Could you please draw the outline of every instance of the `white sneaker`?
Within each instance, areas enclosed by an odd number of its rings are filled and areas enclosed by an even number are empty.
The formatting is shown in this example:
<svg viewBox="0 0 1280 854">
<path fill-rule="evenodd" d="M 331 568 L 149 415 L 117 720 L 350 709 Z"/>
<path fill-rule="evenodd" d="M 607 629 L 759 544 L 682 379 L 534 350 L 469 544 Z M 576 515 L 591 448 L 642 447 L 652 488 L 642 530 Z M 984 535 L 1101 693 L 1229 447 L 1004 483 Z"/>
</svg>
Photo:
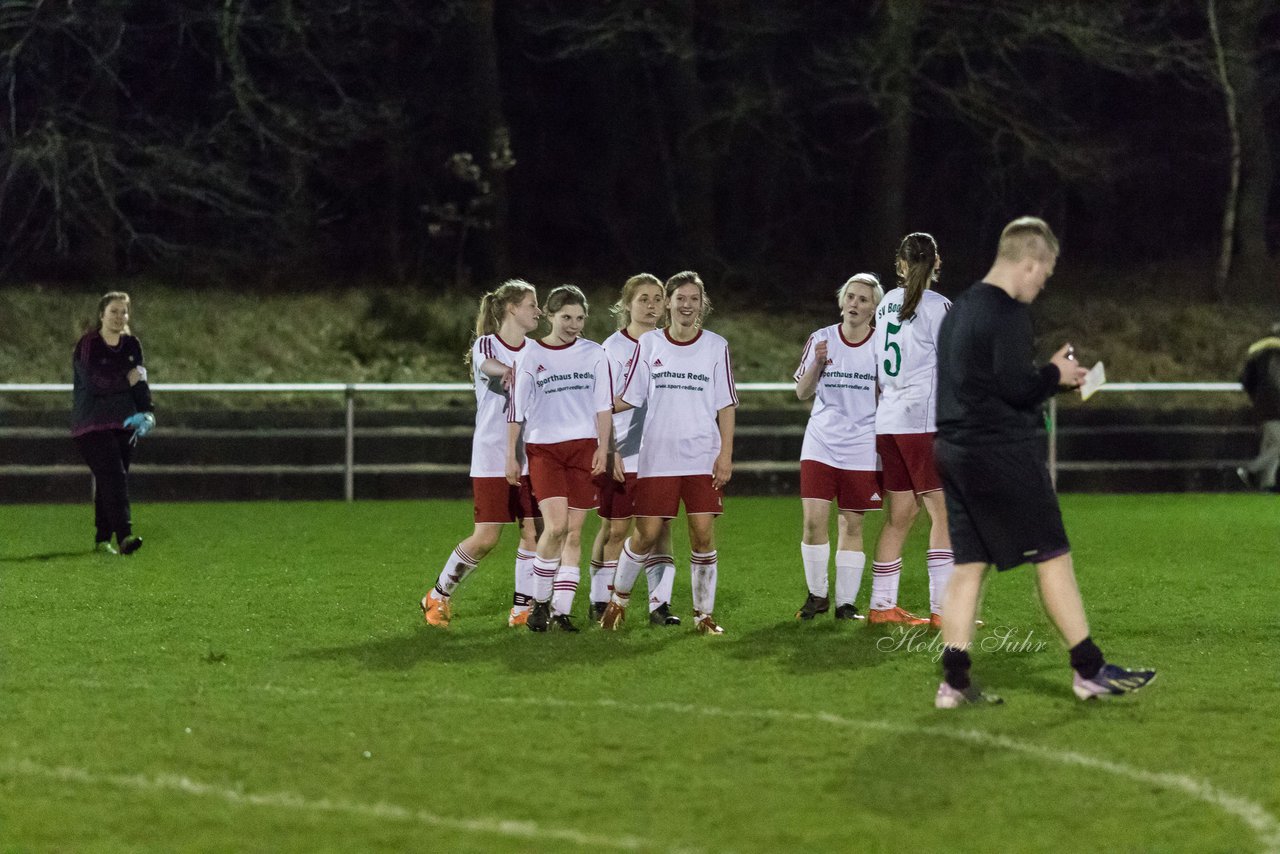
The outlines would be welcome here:
<svg viewBox="0 0 1280 854">
<path fill-rule="evenodd" d="M 973 683 L 963 691 L 953 688 L 945 680 L 940 683 L 935 698 L 935 708 L 942 709 L 951 709 L 970 704 L 979 705 L 997 705 L 1003 703 L 1003 699 L 995 695 L 982 693 Z"/>
</svg>

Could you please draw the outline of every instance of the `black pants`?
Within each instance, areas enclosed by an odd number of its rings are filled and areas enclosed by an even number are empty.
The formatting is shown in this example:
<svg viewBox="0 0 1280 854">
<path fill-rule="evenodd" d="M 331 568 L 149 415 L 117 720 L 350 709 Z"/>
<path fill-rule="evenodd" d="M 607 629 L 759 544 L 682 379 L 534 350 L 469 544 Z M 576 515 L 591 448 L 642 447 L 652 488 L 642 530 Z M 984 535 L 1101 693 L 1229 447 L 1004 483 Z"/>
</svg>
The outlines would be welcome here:
<svg viewBox="0 0 1280 854">
<path fill-rule="evenodd" d="M 133 432 L 126 430 L 101 430 L 75 437 L 75 443 L 95 477 L 95 541 L 100 542 L 109 540 L 114 532 L 119 544 L 131 534 L 131 512 L 128 491 L 128 472 L 133 447 L 129 442 Z"/>
</svg>

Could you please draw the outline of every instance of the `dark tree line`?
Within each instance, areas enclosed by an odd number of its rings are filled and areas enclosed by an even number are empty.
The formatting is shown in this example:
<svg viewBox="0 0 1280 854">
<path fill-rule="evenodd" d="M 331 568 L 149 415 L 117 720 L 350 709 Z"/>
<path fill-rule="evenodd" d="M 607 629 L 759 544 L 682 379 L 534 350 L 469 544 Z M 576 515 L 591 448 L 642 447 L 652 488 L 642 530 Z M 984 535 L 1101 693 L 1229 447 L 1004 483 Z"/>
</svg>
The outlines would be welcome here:
<svg viewBox="0 0 1280 854">
<path fill-rule="evenodd" d="M 841 4 L 800 0 L 502 0 L 224 0 L 3 0 L 0 4 L 0 275 L 94 277 L 154 271 L 185 280 L 483 282 L 528 270 L 602 274 L 692 266 L 743 285 L 834 276 L 853 267 L 882 268 L 897 238 L 908 228 L 935 231 L 950 258 L 984 258 L 1001 223 L 1026 211 L 1050 217 L 1075 256 L 1132 261 L 1223 250 L 1218 295 L 1276 295 L 1274 254 L 1280 222 L 1275 163 L 1280 132 L 1280 11 L 1275 0 L 1184 0 L 1039 3 L 1027 0 L 884 0 Z"/>
</svg>

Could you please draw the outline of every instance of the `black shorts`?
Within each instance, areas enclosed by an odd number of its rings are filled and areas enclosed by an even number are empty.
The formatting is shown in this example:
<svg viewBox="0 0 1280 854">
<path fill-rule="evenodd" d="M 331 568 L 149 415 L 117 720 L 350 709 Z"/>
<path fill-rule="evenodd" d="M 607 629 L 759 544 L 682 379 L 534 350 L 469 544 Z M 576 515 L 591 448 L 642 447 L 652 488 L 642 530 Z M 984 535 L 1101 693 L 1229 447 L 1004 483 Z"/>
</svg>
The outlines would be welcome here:
<svg viewBox="0 0 1280 854">
<path fill-rule="evenodd" d="M 995 565 L 998 570 L 1007 570 L 1026 562 L 1040 563 L 1071 551 L 1048 469 L 1043 444 L 1038 440 L 1002 444 L 961 446 L 939 439 L 935 443 L 935 456 L 943 484 L 952 547 L 956 564 L 981 562 Z"/>
</svg>

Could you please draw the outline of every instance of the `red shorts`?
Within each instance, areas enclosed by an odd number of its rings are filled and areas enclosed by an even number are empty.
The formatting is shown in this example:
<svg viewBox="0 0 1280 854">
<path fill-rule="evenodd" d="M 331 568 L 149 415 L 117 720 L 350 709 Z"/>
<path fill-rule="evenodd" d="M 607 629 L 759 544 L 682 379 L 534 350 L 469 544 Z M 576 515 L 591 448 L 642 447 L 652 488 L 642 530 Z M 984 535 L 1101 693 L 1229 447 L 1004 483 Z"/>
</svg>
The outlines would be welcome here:
<svg viewBox="0 0 1280 854">
<path fill-rule="evenodd" d="M 813 460 L 800 460 L 800 489 L 802 498 L 836 502 L 837 508 L 842 511 L 863 512 L 882 509 L 879 472 L 866 470 L 844 470 Z"/>
<path fill-rule="evenodd" d="M 597 439 L 580 439 L 550 444 L 525 444 L 534 494 L 540 501 L 552 498 L 567 498 L 569 508 L 583 510 L 595 509 L 598 503 L 597 490 L 591 474 L 592 458 L 598 445 Z"/>
<path fill-rule="evenodd" d="M 529 518 L 541 518 L 532 489 L 530 477 L 526 475 L 521 477 L 520 487 L 512 487 L 504 477 L 472 478 L 473 488 L 475 523 L 480 524 L 505 524 Z"/>
<path fill-rule="evenodd" d="M 686 476 L 666 476 L 637 478 L 634 499 L 634 515 L 674 519 L 678 514 L 681 501 L 683 501 L 687 515 L 702 514 L 720 515 L 723 511 L 723 491 L 714 487 L 712 475 L 690 475 Z"/>
<path fill-rule="evenodd" d="M 637 473 L 629 472 L 624 475 L 626 483 L 619 483 L 607 473 L 596 478 L 600 501 L 598 515 L 604 519 L 631 519 L 635 513 L 633 508 L 637 477 Z"/>
<path fill-rule="evenodd" d="M 935 433 L 913 433 L 909 434 L 879 434 L 876 438 L 876 449 L 881 459 L 883 488 L 892 492 L 912 492 L 919 494 L 943 489 L 935 462 L 933 444 Z"/>
</svg>

